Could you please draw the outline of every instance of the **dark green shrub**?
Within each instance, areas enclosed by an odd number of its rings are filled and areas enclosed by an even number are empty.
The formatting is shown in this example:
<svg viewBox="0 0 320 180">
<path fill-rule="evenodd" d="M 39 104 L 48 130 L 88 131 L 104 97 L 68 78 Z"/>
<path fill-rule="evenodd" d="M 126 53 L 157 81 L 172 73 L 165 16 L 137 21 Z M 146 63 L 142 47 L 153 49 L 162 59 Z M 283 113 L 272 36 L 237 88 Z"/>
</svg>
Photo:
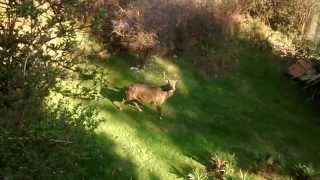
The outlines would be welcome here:
<svg viewBox="0 0 320 180">
<path fill-rule="evenodd" d="M 316 174 L 315 171 L 312 166 L 303 164 L 298 163 L 300 164 L 295 165 L 293 169 L 293 177 L 298 180 L 312 180 L 315 174 Z"/>
<path fill-rule="evenodd" d="M 255 159 L 251 168 L 251 171 L 256 174 L 259 174 L 266 177 L 267 178 L 274 173 L 276 173 L 280 171 L 282 167 L 281 167 L 282 165 L 280 157 L 278 157 L 272 154 L 268 153 L 263 153 L 261 154 L 256 154 Z"/>
</svg>

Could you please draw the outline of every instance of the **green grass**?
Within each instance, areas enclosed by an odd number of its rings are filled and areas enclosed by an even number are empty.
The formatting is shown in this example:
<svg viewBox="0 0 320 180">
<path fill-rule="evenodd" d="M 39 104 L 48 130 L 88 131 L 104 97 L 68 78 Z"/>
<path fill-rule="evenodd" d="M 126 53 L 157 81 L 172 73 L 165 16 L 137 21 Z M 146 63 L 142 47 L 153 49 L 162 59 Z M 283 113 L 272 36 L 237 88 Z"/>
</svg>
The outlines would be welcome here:
<svg viewBox="0 0 320 180">
<path fill-rule="evenodd" d="M 288 178 L 290 168 L 299 163 L 311 164 L 315 169 L 320 169 L 320 141 L 316 141 L 320 134 L 320 128 L 317 123 L 318 113 L 314 112 L 311 103 L 299 92 L 298 87 L 295 83 L 284 76 L 283 62 L 270 52 L 238 45 L 233 47 L 239 61 L 239 65 L 223 79 L 212 79 L 202 76 L 192 66 L 190 62 L 191 57 L 180 57 L 176 59 L 167 59 L 156 57 L 141 71 L 134 71 L 129 68 L 135 61 L 133 57 L 126 55 L 115 55 L 104 61 L 95 61 L 107 71 L 109 83 L 101 91 L 103 99 L 92 104 L 106 120 L 96 131 L 99 136 L 98 144 L 105 144 L 104 140 L 112 142 L 112 155 L 119 158 L 103 158 L 90 163 L 90 171 L 99 179 L 171 179 L 184 178 L 195 169 L 203 169 L 210 164 L 210 158 L 214 153 L 234 159 L 237 173 L 250 171 L 257 156 L 267 154 L 280 158 L 284 170 L 274 174 L 276 178 Z M 117 107 L 123 96 L 123 92 L 129 84 L 139 82 L 157 84 L 163 84 L 162 74 L 164 70 L 170 78 L 179 79 L 177 93 L 163 105 L 164 118 L 160 120 L 157 112 L 154 107 L 146 104 L 143 108 L 145 112 L 136 112 L 130 105 L 120 112 Z M 216 47 L 217 53 L 226 54 L 230 51 L 220 47 Z M 104 151 L 105 145 L 102 145 L 100 151 Z M 254 178 L 259 178 L 258 175 L 250 175 Z M 99 164 L 103 164 L 103 170 Z"/>
</svg>

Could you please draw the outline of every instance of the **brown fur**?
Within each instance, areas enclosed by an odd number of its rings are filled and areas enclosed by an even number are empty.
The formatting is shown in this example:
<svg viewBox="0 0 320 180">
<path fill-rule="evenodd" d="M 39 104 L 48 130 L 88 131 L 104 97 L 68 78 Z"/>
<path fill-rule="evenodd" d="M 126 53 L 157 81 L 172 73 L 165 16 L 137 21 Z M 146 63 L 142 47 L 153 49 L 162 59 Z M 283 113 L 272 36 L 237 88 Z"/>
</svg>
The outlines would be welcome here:
<svg viewBox="0 0 320 180">
<path fill-rule="evenodd" d="M 133 84 L 129 86 L 127 90 L 125 99 L 123 100 L 122 104 L 129 102 L 134 102 L 136 107 L 139 111 L 142 111 L 136 102 L 144 103 L 148 103 L 156 107 L 157 107 L 161 114 L 161 106 L 166 100 L 168 98 L 173 95 L 174 92 L 176 88 L 175 86 L 177 81 L 175 80 L 168 80 L 168 84 L 158 87 L 151 86 L 144 84 Z"/>
</svg>

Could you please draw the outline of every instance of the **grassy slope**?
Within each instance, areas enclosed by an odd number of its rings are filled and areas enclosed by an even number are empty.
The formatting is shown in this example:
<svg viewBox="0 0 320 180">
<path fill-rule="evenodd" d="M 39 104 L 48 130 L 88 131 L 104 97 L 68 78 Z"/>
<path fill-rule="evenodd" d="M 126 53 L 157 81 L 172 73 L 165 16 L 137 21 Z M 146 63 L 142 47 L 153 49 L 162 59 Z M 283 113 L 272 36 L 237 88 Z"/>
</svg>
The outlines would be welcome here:
<svg viewBox="0 0 320 180">
<path fill-rule="evenodd" d="M 197 73 L 189 63 L 188 57 L 183 57 L 176 59 L 168 59 L 156 58 L 142 71 L 136 71 L 130 70 L 130 66 L 136 61 L 129 56 L 114 56 L 104 61 L 96 62 L 108 71 L 109 85 L 103 88 L 101 93 L 104 99 L 93 104 L 107 121 L 97 129 L 100 150 L 92 153 L 104 152 L 108 154 L 108 149 L 104 139 L 112 145 L 112 153 L 104 158 L 94 160 L 90 163 L 89 174 L 93 174 L 98 179 L 124 179 L 170 179 L 183 178 L 195 168 L 203 168 L 210 163 L 210 155 L 215 153 L 232 159 L 236 164 L 238 170 L 248 171 L 257 155 L 269 153 L 284 160 L 285 167 L 289 167 L 293 164 L 302 163 L 310 164 L 319 169 L 320 151 L 320 142 L 315 140 L 320 134 L 319 127 L 316 123 L 318 114 L 312 112 L 311 104 L 304 99 L 299 93 L 295 84 L 284 76 L 281 61 L 270 52 L 262 52 L 240 44 L 225 48 L 216 44 L 215 51 L 222 57 L 230 53 L 236 53 L 239 60 L 239 65 L 227 78 L 216 80 L 206 78 Z M 178 89 L 175 95 L 168 100 L 164 106 L 165 117 L 161 120 L 153 107 L 146 105 L 142 113 L 136 112 L 129 106 L 120 112 L 116 105 L 121 101 L 125 87 L 132 83 L 141 82 L 156 84 L 163 84 L 162 71 L 166 71 L 169 77 L 179 79 Z"/>
<path fill-rule="evenodd" d="M 295 85 L 283 76 L 278 59 L 268 53 L 245 49 L 239 53 L 240 67 L 227 78 L 222 80 L 212 80 L 204 78 L 194 72 L 188 63 L 181 63 L 187 59 L 167 60 L 157 58 L 142 71 L 138 72 L 129 69 L 132 61 L 129 57 L 121 56 L 111 57 L 104 65 L 110 74 L 110 87 L 103 90 L 103 95 L 107 98 L 97 105 L 108 121 L 99 128 L 98 132 L 104 134 L 114 142 L 116 151 L 119 156 L 134 163 L 137 179 L 173 179 L 186 176 L 192 168 L 206 166 L 209 162 L 210 154 L 214 153 L 229 156 L 233 154 L 238 167 L 244 170 L 248 170 L 255 156 L 260 153 L 270 153 L 284 159 L 288 167 L 294 163 L 313 163 L 313 167 L 319 167 L 320 151 L 320 143 L 314 139 L 320 135 L 319 126 L 315 125 L 316 115 L 310 111 L 310 104 L 304 100 L 297 91 Z M 121 99 L 121 90 L 131 83 L 138 82 L 161 83 L 162 71 L 166 71 L 169 76 L 180 79 L 177 93 L 164 105 L 165 118 L 160 121 L 154 108 L 147 105 L 142 113 L 135 112 L 129 107 L 121 112 L 115 106 Z M 114 162 L 111 168 L 120 169 L 119 173 L 126 173 L 121 164 Z"/>
</svg>

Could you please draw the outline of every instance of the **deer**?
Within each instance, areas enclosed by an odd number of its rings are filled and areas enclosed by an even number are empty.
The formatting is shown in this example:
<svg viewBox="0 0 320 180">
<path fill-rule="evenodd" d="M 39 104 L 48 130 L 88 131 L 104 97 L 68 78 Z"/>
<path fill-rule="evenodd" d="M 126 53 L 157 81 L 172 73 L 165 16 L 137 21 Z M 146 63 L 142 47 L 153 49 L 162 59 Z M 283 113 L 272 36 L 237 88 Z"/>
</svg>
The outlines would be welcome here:
<svg viewBox="0 0 320 180">
<path fill-rule="evenodd" d="M 126 93 L 126 95 L 121 104 L 122 105 L 131 102 L 133 103 L 138 111 L 141 112 L 143 111 L 138 104 L 139 103 L 148 103 L 156 107 L 158 111 L 160 114 L 160 118 L 162 118 L 162 104 L 164 104 L 167 99 L 173 95 L 176 89 L 176 86 L 177 80 L 167 80 L 167 84 L 160 86 L 153 86 L 145 84 L 132 84 L 128 86 Z M 122 110 L 121 107 L 120 110 Z"/>
</svg>

